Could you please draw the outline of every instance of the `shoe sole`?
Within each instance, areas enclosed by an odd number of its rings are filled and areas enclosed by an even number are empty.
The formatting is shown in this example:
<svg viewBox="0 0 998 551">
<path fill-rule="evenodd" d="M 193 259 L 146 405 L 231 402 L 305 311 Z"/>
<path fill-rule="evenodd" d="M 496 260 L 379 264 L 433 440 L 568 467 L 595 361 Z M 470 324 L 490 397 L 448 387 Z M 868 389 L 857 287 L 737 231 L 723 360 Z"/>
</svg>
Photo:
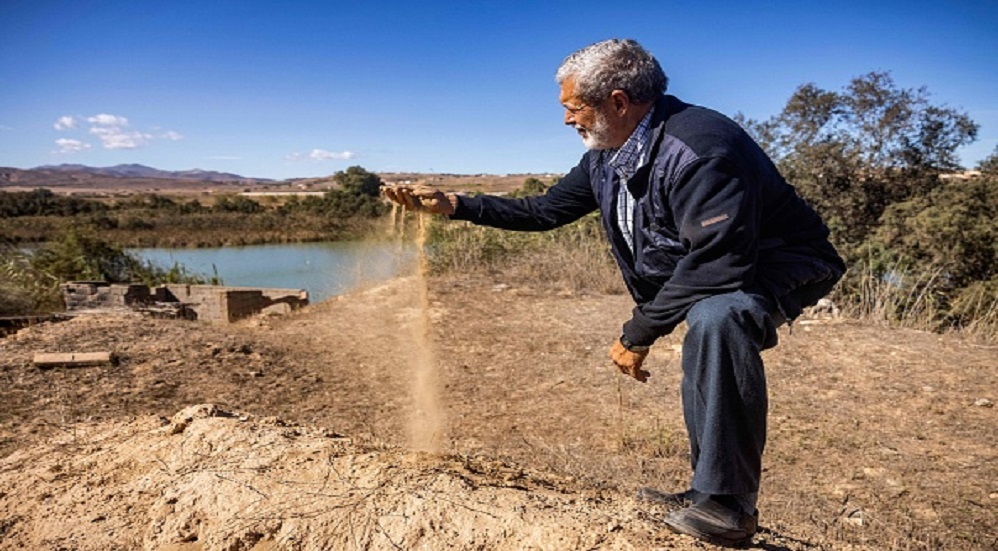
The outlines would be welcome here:
<svg viewBox="0 0 998 551">
<path fill-rule="evenodd" d="M 728 524 L 728 520 L 724 518 L 727 514 L 718 510 L 721 506 L 712 501 L 708 501 L 701 505 L 695 505 L 689 508 L 666 515 L 662 522 L 673 532 L 687 535 L 720 546 L 735 548 L 744 548 L 751 545 L 752 539 L 758 530 L 758 511 L 750 516 L 740 515 L 737 524 L 750 523 L 751 527 L 732 527 L 721 532 L 717 530 Z M 706 530 L 713 527 L 716 530 Z M 739 534 L 745 534 L 739 537 L 735 537 Z"/>
<path fill-rule="evenodd" d="M 752 536 L 737 540 L 723 539 L 700 531 L 688 526 L 679 526 L 671 524 L 667 518 L 662 522 L 672 531 L 679 534 L 690 536 L 702 541 L 723 547 L 744 549 L 750 547 L 752 540 Z"/>
</svg>

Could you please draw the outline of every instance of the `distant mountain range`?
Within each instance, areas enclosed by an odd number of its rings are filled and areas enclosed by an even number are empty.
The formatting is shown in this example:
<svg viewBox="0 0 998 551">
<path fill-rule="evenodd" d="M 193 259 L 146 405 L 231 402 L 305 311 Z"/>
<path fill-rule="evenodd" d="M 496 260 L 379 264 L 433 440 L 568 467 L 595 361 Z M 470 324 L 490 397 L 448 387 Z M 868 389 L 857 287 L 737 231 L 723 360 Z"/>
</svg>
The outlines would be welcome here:
<svg viewBox="0 0 998 551">
<path fill-rule="evenodd" d="M 181 171 L 166 171 L 139 164 L 123 164 L 107 167 L 93 167 L 77 164 L 62 164 L 58 165 L 43 165 L 30 170 L 37 171 L 50 171 L 84 173 L 102 176 L 126 178 L 153 178 L 218 182 L 227 181 L 272 181 L 267 179 L 255 178 L 250 178 L 236 174 L 197 169 Z"/>
<path fill-rule="evenodd" d="M 30 169 L 0 167 L 0 189 L 7 188 L 23 189 L 28 188 L 79 189 L 104 190 L 125 189 L 137 190 L 180 187 L 185 188 L 211 186 L 268 184 L 275 180 L 247 177 L 236 174 L 196 169 L 181 171 L 166 171 L 138 164 L 123 164 L 107 167 L 92 167 L 76 164 L 63 164 L 59 165 L 45 165 Z"/>
</svg>

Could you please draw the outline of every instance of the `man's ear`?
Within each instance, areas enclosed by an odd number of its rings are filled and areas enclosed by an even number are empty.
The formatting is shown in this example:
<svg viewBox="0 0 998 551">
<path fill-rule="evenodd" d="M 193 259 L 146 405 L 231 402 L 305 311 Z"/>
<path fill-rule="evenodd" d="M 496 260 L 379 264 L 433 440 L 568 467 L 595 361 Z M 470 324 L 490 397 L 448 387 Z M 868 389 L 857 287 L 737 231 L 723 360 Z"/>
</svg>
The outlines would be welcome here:
<svg viewBox="0 0 998 551">
<path fill-rule="evenodd" d="M 612 90 L 610 97 L 614 111 L 619 115 L 624 115 L 631 105 L 629 98 L 626 92 L 619 90 Z"/>
</svg>

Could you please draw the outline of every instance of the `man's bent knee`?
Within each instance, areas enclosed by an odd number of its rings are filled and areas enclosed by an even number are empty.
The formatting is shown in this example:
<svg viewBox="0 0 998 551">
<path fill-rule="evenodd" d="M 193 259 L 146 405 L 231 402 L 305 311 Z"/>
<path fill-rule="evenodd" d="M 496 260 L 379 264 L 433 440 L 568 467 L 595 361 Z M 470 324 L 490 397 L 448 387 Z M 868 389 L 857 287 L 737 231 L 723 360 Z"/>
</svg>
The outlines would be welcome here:
<svg viewBox="0 0 998 551">
<path fill-rule="evenodd" d="M 712 335 L 729 335 L 749 332 L 761 347 L 768 348 L 775 345 L 775 324 L 762 299 L 741 291 L 707 297 L 698 302 L 692 307 L 687 316 L 688 336 L 695 338 L 703 338 Z"/>
</svg>

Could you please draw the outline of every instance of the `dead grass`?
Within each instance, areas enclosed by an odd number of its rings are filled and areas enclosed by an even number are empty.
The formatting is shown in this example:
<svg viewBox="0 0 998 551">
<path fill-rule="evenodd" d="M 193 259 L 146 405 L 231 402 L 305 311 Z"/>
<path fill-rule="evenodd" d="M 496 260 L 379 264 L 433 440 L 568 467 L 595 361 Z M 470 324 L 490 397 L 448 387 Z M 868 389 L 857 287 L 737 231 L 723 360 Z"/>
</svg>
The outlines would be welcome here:
<svg viewBox="0 0 998 551">
<path fill-rule="evenodd" d="M 941 281 L 945 277 L 942 269 L 918 273 L 899 263 L 886 270 L 887 276 L 869 266 L 858 266 L 851 271 L 843 288 L 838 291 L 844 314 L 849 318 L 897 327 L 938 332 L 955 332 L 986 343 L 998 343 L 998 296 L 988 283 L 978 284 L 953 297 L 946 296 L 943 292 Z"/>
<path fill-rule="evenodd" d="M 427 243 L 430 269 L 435 274 L 463 274 L 500 275 L 504 280 L 521 284 L 559 288 L 573 292 L 624 293 L 625 289 L 596 217 L 589 216 L 577 222 L 550 232 L 513 232 L 463 223 L 443 223 L 436 221 L 431 225 Z"/>
</svg>

